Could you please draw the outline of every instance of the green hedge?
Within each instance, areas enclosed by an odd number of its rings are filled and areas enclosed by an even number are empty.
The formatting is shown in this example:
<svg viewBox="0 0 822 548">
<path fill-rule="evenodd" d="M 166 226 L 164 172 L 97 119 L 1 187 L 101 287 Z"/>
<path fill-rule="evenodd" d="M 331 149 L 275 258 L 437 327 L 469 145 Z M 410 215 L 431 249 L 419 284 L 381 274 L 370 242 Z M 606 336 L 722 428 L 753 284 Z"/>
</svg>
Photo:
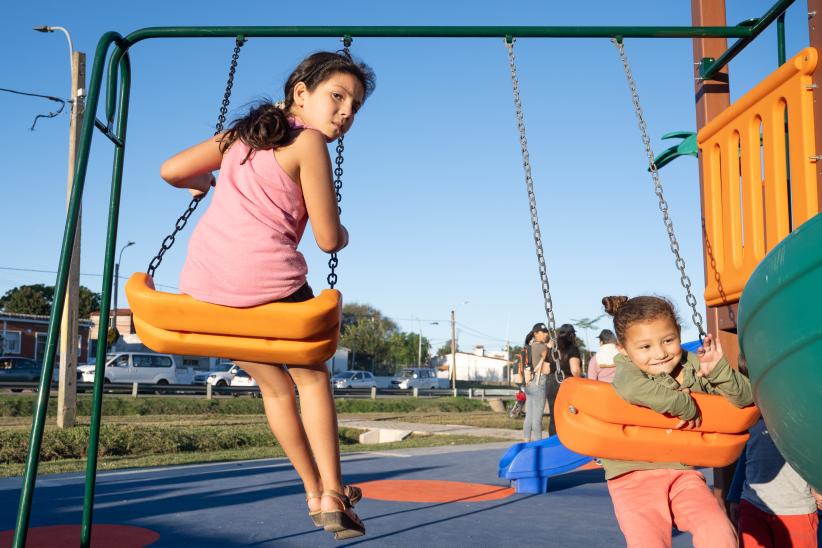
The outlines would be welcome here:
<svg viewBox="0 0 822 548">
<path fill-rule="evenodd" d="M 190 452 L 205 452 L 253 447 L 276 446 L 276 440 L 267 425 L 249 425 L 199 427 L 103 425 L 100 430 L 98 457 L 115 456 L 136 456 Z M 44 433 L 41 449 L 40 462 L 66 459 L 79 459 L 87 457 L 89 427 L 75 427 L 68 429 L 47 429 Z M 28 444 L 28 431 L 0 431 L 0 464 L 21 463 L 25 461 Z M 340 429 L 340 443 L 347 446 L 358 442 L 358 430 Z"/>
<path fill-rule="evenodd" d="M 152 415 L 256 415 L 264 413 L 262 400 L 250 398 L 217 398 L 210 400 L 203 398 L 165 397 L 139 398 L 124 397 L 103 397 L 103 416 Z M 336 399 L 337 411 L 341 413 L 405 413 L 417 411 L 448 412 L 467 412 L 487 409 L 486 405 L 483 401 L 463 398 L 387 398 L 374 400 L 368 399 Z M 0 417 L 33 416 L 37 396 L 0 396 Z M 77 416 L 90 416 L 91 398 L 80 396 L 77 403 Z M 57 399 L 55 394 L 49 401 L 48 416 L 56 416 Z"/>
<path fill-rule="evenodd" d="M 261 399 L 243 398 L 223 398 L 208 400 L 203 398 L 162 397 L 144 398 L 118 397 L 103 397 L 103 416 L 151 415 L 193 415 L 216 414 L 235 415 L 260 414 L 265 413 Z M 7 417 L 32 416 L 36 403 L 36 396 L 0 396 L 0 416 Z M 91 398 L 80 396 L 77 401 L 77 416 L 90 416 Z M 54 394 L 50 399 L 48 409 L 48 416 L 56 416 L 57 398 Z"/>
</svg>

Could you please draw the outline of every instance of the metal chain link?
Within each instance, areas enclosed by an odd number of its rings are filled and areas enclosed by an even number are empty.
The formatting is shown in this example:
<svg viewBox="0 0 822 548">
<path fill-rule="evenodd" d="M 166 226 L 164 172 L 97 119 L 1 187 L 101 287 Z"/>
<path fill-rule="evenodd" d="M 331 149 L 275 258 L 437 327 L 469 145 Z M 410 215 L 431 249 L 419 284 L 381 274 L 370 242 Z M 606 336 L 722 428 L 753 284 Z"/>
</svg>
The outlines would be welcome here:
<svg viewBox="0 0 822 548">
<path fill-rule="evenodd" d="M 535 195 L 523 114 L 514 51 L 513 52 L 514 39 L 505 38 L 505 43 L 508 53 L 508 60 L 511 76 L 515 109 L 527 192 L 532 226 L 546 313 L 551 343 L 551 354 L 555 367 L 554 373 L 556 380 L 560 383 L 565 379 L 565 375 L 560 366 L 560 356 L 552 300 L 543 248 Z"/>
<path fill-rule="evenodd" d="M 340 204 L 342 199 L 341 191 L 342 187 L 342 182 L 343 168 L 342 170 L 344 146 L 342 134 L 338 140 L 336 148 L 337 155 L 335 159 L 334 180 L 334 185 L 338 207 L 338 215 L 342 212 Z M 336 252 L 332 252 L 328 262 L 330 272 L 327 277 L 327 282 L 332 290 L 339 279 L 335 271 L 339 263 L 338 257 Z"/>
<path fill-rule="evenodd" d="M 664 195 L 658 169 L 654 161 L 654 154 L 651 146 L 646 123 L 640 102 L 636 85 L 624 49 L 624 45 L 621 40 L 611 39 L 616 47 L 623 65 L 625 74 L 630 90 L 635 113 L 648 160 L 655 193 L 659 201 L 659 205 L 670 243 L 670 248 L 675 258 L 675 264 L 681 275 L 680 282 L 686 293 L 686 301 L 692 311 L 692 320 L 699 332 L 700 339 L 703 339 L 706 335 L 703 325 L 703 317 L 697 309 L 697 301 L 691 290 L 691 281 L 686 272 L 685 262 L 680 253 L 680 247 L 675 234 L 673 223 L 669 215 L 669 207 Z"/>
<path fill-rule="evenodd" d="M 176 221 L 174 231 L 164 238 L 159 251 L 151 261 L 147 270 L 148 275 L 153 278 L 156 270 L 161 263 L 164 255 L 174 244 L 177 233 L 183 229 L 191 216 L 195 211 L 204 195 L 193 197 L 183 214 Z M 225 91 L 221 106 L 219 110 L 219 114 L 214 135 L 216 136 L 223 131 L 226 115 L 228 111 L 235 73 L 241 48 L 246 41 L 244 37 L 237 36 L 231 62 Z"/>
<path fill-rule="evenodd" d="M 342 212 L 340 204 L 342 199 L 341 191 L 342 187 L 342 178 L 343 172 L 342 165 L 344 160 L 343 156 L 344 148 L 343 135 L 340 135 L 337 143 L 336 150 L 337 155 L 335 159 L 334 180 L 334 185 L 336 197 L 338 205 L 338 215 Z M 339 264 L 338 256 L 336 252 L 332 252 L 328 262 L 330 272 L 327 277 L 327 282 L 332 290 L 337 283 L 338 277 L 335 270 Z M 342 40 L 344 46 L 341 53 L 351 60 L 349 47 L 352 41 L 351 36 L 345 36 Z"/>
</svg>

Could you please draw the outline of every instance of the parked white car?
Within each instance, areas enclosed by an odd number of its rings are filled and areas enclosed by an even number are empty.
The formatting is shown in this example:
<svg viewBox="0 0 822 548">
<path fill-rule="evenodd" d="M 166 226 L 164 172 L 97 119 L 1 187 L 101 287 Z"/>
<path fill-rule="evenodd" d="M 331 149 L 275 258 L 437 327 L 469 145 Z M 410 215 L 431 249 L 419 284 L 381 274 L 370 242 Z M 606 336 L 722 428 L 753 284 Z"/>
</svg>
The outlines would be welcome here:
<svg viewBox="0 0 822 548">
<path fill-rule="evenodd" d="M 172 356 L 167 354 L 128 352 L 107 354 L 106 359 L 104 378 L 106 383 L 118 383 L 135 382 L 145 384 L 176 384 L 176 367 Z M 83 382 L 94 382 L 96 365 L 77 366 L 81 373 Z"/>
<path fill-rule="evenodd" d="M 335 388 L 370 388 L 378 386 L 376 380 L 372 373 L 367 371 L 349 370 L 335 374 L 332 378 L 331 381 Z"/>
<path fill-rule="evenodd" d="M 229 386 L 236 387 L 254 387 L 258 386 L 257 381 L 252 377 L 248 373 L 236 366 L 235 365 L 236 370 L 232 379 Z"/>
<path fill-rule="evenodd" d="M 391 388 L 408 389 L 416 388 L 425 389 L 437 389 L 439 386 L 439 382 L 436 376 L 436 370 L 427 368 L 406 368 L 401 371 L 400 374 L 391 380 Z"/>
<path fill-rule="evenodd" d="M 219 364 L 215 370 L 195 373 L 191 384 L 210 384 L 213 386 L 229 386 L 232 378 L 234 377 L 234 372 L 235 368 L 239 369 L 236 365 L 231 362 L 226 362 L 228 363 Z"/>
</svg>

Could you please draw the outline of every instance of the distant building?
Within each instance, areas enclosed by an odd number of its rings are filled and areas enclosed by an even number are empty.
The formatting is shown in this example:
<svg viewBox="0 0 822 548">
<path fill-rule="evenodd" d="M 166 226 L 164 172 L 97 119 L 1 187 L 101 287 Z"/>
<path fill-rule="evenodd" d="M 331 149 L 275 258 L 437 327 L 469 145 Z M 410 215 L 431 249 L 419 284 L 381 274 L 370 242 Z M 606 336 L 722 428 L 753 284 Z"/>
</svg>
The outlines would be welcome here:
<svg viewBox="0 0 822 548">
<path fill-rule="evenodd" d="M 25 357 L 40 361 L 45 353 L 49 322 L 50 317 L 46 316 L 0 312 L 0 354 Z M 77 357 L 78 363 L 87 362 L 89 354 L 91 321 L 81 319 L 79 322 L 77 348 Z M 55 361 L 59 361 L 59 340 L 55 357 Z"/>
<path fill-rule="evenodd" d="M 505 357 L 499 357 L 499 353 L 486 353 L 484 346 L 478 345 L 472 353 L 456 352 L 456 379 L 463 381 L 504 381 L 505 366 L 509 363 Z M 432 364 L 437 370 L 437 376 L 441 379 L 450 379 L 452 362 L 452 354 L 447 354 L 432 360 Z"/>
</svg>

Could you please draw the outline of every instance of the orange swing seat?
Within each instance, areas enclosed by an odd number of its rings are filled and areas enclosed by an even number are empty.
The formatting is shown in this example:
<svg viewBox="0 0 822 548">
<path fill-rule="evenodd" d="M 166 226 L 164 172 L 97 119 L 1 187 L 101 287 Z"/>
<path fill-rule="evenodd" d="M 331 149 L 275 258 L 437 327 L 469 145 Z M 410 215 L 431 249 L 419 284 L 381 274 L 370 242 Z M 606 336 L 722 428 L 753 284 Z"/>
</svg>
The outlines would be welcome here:
<svg viewBox="0 0 822 548">
<path fill-rule="evenodd" d="M 758 419 L 760 411 L 753 405 L 739 409 L 721 396 L 698 393 L 691 393 L 702 416 L 701 427 L 685 430 L 674 429 L 680 419 L 661 414 L 647 408 L 630 404 L 621 398 L 610 383 L 579 378 L 569 378 L 562 382 L 554 407 L 557 432 L 563 445 L 580 454 L 603 458 L 651 462 L 674 462 L 703 467 L 721 467 L 733 463 L 739 456 L 748 438 L 748 430 Z"/>
<path fill-rule="evenodd" d="M 207 356 L 264 363 L 309 365 L 322 363 L 332 357 L 336 350 L 340 334 L 341 312 L 341 292 L 330 289 L 324 290 L 315 298 L 300 303 L 272 303 L 246 308 L 234 308 L 199 301 L 187 295 L 155 291 L 153 280 L 147 273 L 137 272 L 130 277 L 125 288 L 137 333 L 143 343 L 154 351 L 174 354 Z"/>
</svg>

